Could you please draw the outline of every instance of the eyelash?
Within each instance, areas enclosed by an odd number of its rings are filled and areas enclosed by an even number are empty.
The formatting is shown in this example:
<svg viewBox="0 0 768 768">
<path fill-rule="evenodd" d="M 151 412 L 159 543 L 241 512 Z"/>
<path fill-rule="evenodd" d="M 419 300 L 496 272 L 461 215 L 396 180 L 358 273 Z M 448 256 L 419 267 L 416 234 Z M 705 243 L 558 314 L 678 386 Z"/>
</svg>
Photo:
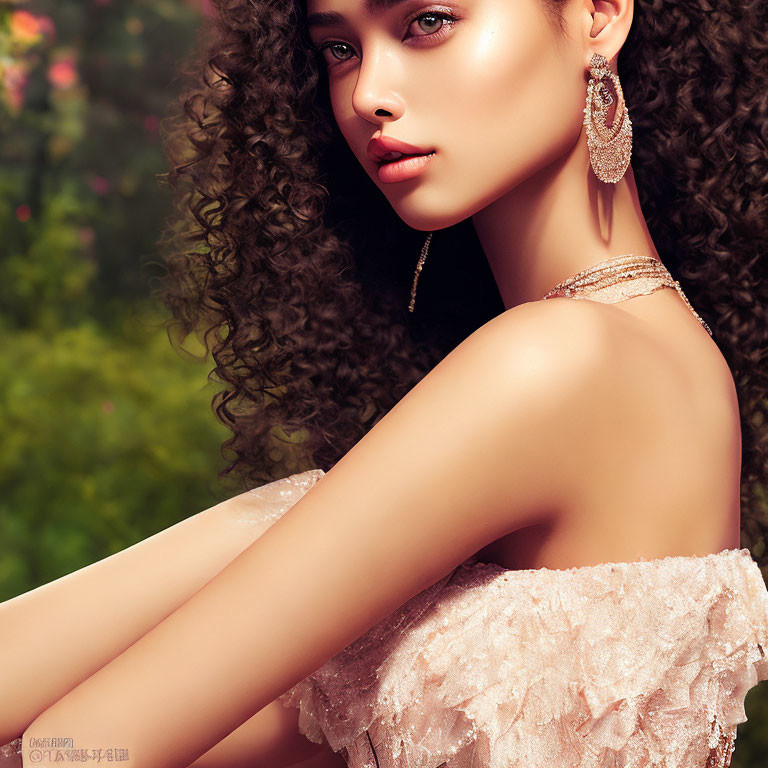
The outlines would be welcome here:
<svg viewBox="0 0 768 768">
<path fill-rule="evenodd" d="M 457 17 L 450 13 L 442 11 L 424 11 L 410 19 L 407 23 L 407 29 L 415 22 L 426 17 L 433 17 L 442 19 L 445 23 L 435 32 L 429 33 L 422 35 L 413 35 L 410 37 L 419 38 L 433 38 L 442 39 L 458 19 Z M 329 41 L 319 46 L 314 46 L 319 54 L 325 61 L 324 50 L 337 46 L 347 46 L 351 48 L 348 43 L 337 41 Z M 342 64 L 351 59 L 339 59 L 331 54 L 338 64 Z M 329 66 L 336 66 L 336 64 L 329 64 Z"/>
</svg>

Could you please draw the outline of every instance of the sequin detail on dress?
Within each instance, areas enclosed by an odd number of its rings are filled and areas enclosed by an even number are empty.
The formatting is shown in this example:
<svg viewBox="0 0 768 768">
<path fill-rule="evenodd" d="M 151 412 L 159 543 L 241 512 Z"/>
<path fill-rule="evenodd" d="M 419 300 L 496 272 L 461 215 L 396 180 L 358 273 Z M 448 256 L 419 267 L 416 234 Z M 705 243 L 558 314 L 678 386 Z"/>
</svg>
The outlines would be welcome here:
<svg viewBox="0 0 768 768">
<path fill-rule="evenodd" d="M 510 570 L 471 558 L 419 593 L 278 698 L 285 706 L 297 707 L 299 730 L 315 743 L 327 742 L 353 768 L 608 768 L 729 768 L 738 724 L 747 720 L 743 704 L 748 690 L 768 677 L 768 588 L 748 549 L 731 549 L 703 556 L 677 557 L 561 569 Z M 252 490 L 264 505 L 248 519 L 267 528 L 325 474 L 315 468 Z"/>
<path fill-rule="evenodd" d="M 283 515 L 287 507 L 291 506 L 309 490 L 324 473 L 322 469 L 312 469 L 304 472 L 293 474 L 252 489 L 248 493 L 248 498 L 260 502 L 252 514 L 244 513 L 240 508 L 233 508 L 233 512 L 226 518 L 231 525 L 242 527 L 261 527 L 265 529 Z"/>
<path fill-rule="evenodd" d="M 0 746 L 0 768 L 22 768 L 23 764 L 22 759 L 22 738 L 18 737 L 7 744 Z"/>
<path fill-rule="evenodd" d="M 509 768 L 509 755 L 522 756 L 525 768 L 706 768 L 727 768 L 739 723 L 747 719 L 742 705 L 748 689 L 768 676 L 764 650 L 768 637 L 768 590 L 748 550 L 742 548 L 700 557 L 677 557 L 558 570 L 542 569 L 513 571 L 471 559 L 445 579 L 416 596 L 280 698 L 300 709 L 302 730 L 312 741 L 326 741 L 356 768 Z"/>
<path fill-rule="evenodd" d="M 676 290 L 686 305 L 711 336 L 713 331 L 694 309 L 685 295 L 678 281 L 675 280 L 660 260 L 653 257 L 626 254 L 602 261 L 560 282 L 544 296 L 543 300 L 559 297 L 566 297 L 576 299 L 589 299 L 604 303 L 617 303 L 637 296 L 651 293 L 663 287 L 670 287 Z"/>
</svg>

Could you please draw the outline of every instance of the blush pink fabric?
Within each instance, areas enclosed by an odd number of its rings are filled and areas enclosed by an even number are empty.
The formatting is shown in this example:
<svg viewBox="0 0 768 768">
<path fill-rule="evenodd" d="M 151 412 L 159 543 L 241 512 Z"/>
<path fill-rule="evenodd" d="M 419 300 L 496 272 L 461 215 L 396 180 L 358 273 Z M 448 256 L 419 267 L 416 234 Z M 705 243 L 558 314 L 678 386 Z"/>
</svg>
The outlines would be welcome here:
<svg viewBox="0 0 768 768">
<path fill-rule="evenodd" d="M 730 764 L 738 724 L 747 720 L 743 703 L 749 689 L 768 676 L 768 588 L 748 548 L 704 555 L 560 569 L 510 570 L 472 558 L 414 597 L 280 697 L 283 704 L 299 708 L 299 729 L 311 740 L 340 751 L 351 768 L 707 768 L 724 768 Z M 274 521 L 324 474 L 319 468 L 285 478 L 252 491 L 263 499 L 265 517 Z"/>
</svg>

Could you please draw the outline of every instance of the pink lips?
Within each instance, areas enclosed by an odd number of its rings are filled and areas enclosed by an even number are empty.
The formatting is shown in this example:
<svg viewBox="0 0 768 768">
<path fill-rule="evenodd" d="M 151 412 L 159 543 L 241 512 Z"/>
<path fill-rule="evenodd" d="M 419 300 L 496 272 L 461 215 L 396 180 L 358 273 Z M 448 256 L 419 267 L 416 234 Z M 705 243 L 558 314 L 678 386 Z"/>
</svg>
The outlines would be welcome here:
<svg viewBox="0 0 768 768">
<path fill-rule="evenodd" d="M 371 139 L 367 147 L 368 156 L 378 165 L 378 177 L 381 182 L 388 183 L 408 179 L 418 175 L 429 163 L 434 154 L 434 150 L 419 147 L 398 140 L 391 137 L 382 136 Z M 407 155 L 394 160 L 388 159 L 393 151 Z"/>
<path fill-rule="evenodd" d="M 388 183 L 400 181 L 412 178 L 420 174 L 429 163 L 434 155 L 434 153 L 429 154 L 404 157 L 398 160 L 389 162 L 385 162 L 379 165 L 377 174 L 380 181 L 384 183 Z"/>
</svg>

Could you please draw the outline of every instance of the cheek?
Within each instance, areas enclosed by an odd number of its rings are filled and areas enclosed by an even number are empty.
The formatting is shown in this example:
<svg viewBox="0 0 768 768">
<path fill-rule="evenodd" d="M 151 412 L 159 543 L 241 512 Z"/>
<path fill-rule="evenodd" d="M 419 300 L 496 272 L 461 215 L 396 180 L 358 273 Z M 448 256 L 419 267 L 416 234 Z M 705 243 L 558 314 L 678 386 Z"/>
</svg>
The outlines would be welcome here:
<svg viewBox="0 0 768 768">
<path fill-rule="evenodd" d="M 329 91 L 329 97 L 334 117 L 341 130 L 350 123 L 350 121 L 356 117 L 351 105 L 354 88 L 354 81 L 351 77 L 347 76 L 338 83 L 330 76 Z"/>
<path fill-rule="evenodd" d="M 352 105 L 352 100 L 356 79 L 354 75 L 340 77 L 337 82 L 330 82 L 329 97 L 334 119 L 340 132 L 353 152 L 357 154 L 362 165 L 364 163 L 367 142 L 376 130 L 374 123 L 367 122 L 356 113 Z"/>
<path fill-rule="evenodd" d="M 497 10 L 493 19 L 478 20 L 473 35 L 465 35 L 461 50 L 451 50 L 451 77 L 447 79 L 440 98 L 442 105 L 439 131 L 447 169 L 462 181 L 463 196 L 475 197 L 474 204 L 479 207 L 490 202 L 554 159 L 572 145 L 580 133 L 586 89 L 580 65 L 581 51 L 575 46 L 558 46 L 552 31 L 540 12 L 526 13 L 526 7 L 510 3 L 505 12 Z"/>
</svg>

